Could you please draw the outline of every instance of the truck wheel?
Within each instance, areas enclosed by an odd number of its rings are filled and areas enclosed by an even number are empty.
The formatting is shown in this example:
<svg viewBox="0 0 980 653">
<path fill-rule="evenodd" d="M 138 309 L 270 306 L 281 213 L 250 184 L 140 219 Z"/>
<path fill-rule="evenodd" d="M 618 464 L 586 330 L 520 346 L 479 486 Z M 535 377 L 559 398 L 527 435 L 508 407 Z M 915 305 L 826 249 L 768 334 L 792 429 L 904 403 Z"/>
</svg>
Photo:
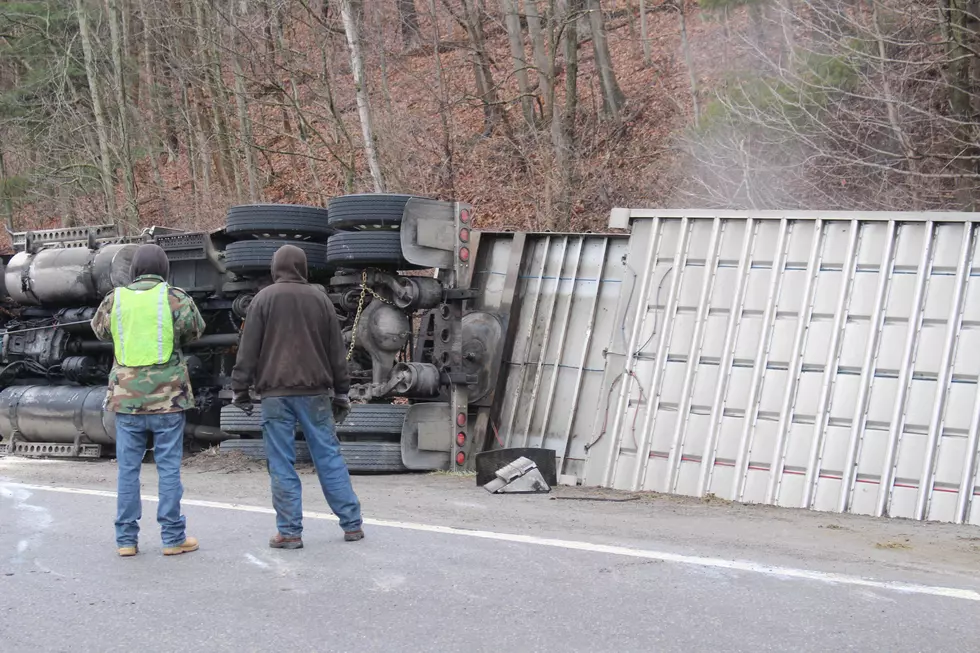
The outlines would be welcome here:
<svg viewBox="0 0 980 653">
<path fill-rule="evenodd" d="M 245 237 L 276 238 L 288 240 L 303 240 L 317 237 L 326 238 L 337 232 L 330 226 L 327 209 L 309 206 L 281 204 L 256 204 L 231 207 L 227 212 L 226 223 L 226 233 L 233 237 Z"/>
<path fill-rule="evenodd" d="M 231 434 L 261 434 L 261 417 L 260 412 L 257 408 L 250 416 L 235 405 L 230 404 L 222 407 L 220 415 L 220 426 L 221 430 Z"/>
<path fill-rule="evenodd" d="M 331 237 L 327 244 L 326 260 L 332 266 L 338 268 L 354 268 L 373 267 L 403 270 L 417 267 L 403 259 L 399 232 L 341 232 Z"/>
<path fill-rule="evenodd" d="M 405 205 L 414 195 L 369 193 L 342 196 L 331 199 L 328 204 L 330 226 L 340 230 L 358 231 L 371 230 L 399 230 Z"/>
<path fill-rule="evenodd" d="M 382 404 L 352 404 L 352 409 L 345 422 L 337 427 L 337 433 L 340 440 L 362 442 L 380 440 L 396 442 L 400 441 L 404 420 L 409 408 L 407 405 Z"/>
<path fill-rule="evenodd" d="M 407 471 L 402 462 L 400 444 L 388 442 L 341 442 L 341 451 L 350 472 L 396 472 Z M 224 452 L 237 451 L 250 458 L 261 460 L 267 460 L 264 444 L 261 440 L 229 440 L 221 443 L 220 450 Z M 296 441 L 296 463 L 310 463 L 312 459 L 306 442 Z"/>
<path fill-rule="evenodd" d="M 232 272 L 239 274 L 262 272 L 269 272 L 273 256 L 280 247 L 287 244 L 292 244 L 303 249 L 307 257 L 308 269 L 312 271 L 330 269 L 327 260 L 328 254 L 327 245 L 312 242 L 262 239 L 264 240 L 247 240 L 230 243 L 225 250 L 226 258 L 226 267 Z"/>
<path fill-rule="evenodd" d="M 381 404 L 352 404 L 351 411 L 344 423 L 337 427 L 337 436 L 344 441 L 371 442 L 376 441 L 399 442 L 405 417 L 409 409 L 407 405 Z M 229 404 L 222 408 L 220 422 L 221 430 L 233 434 L 250 435 L 261 434 L 261 411 L 258 405 L 251 415 L 246 414 L 236 406 Z"/>
</svg>

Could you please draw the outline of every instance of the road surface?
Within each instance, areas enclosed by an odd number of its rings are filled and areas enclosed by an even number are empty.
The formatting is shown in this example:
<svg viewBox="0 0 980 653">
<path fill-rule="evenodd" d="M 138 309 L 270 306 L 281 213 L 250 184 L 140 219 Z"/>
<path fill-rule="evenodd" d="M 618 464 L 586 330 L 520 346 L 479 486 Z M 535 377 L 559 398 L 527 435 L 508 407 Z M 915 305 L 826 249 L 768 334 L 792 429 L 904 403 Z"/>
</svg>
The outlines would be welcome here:
<svg viewBox="0 0 980 653">
<path fill-rule="evenodd" d="M 914 582 L 906 584 L 899 569 L 869 566 L 861 576 L 808 568 L 803 558 L 793 567 L 768 565 L 763 554 L 734 563 L 726 550 L 717 556 L 681 554 L 633 539 L 622 547 L 605 538 L 569 540 L 423 523 L 424 509 L 413 522 L 369 521 L 364 542 L 344 543 L 337 524 L 324 512 L 307 517 L 304 551 L 273 551 L 266 546 L 274 521 L 266 505 L 190 499 L 185 507 L 192 533 L 202 541 L 201 551 L 172 559 L 161 557 L 154 503 L 145 500 L 141 553 L 133 559 L 117 559 L 110 536 L 114 504 L 110 488 L 53 491 L 0 478 L 0 648 L 7 653 L 46 651 L 542 651 L 871 651 L 980 650 L 980 577 L 915 570 Z"/>
</svg>

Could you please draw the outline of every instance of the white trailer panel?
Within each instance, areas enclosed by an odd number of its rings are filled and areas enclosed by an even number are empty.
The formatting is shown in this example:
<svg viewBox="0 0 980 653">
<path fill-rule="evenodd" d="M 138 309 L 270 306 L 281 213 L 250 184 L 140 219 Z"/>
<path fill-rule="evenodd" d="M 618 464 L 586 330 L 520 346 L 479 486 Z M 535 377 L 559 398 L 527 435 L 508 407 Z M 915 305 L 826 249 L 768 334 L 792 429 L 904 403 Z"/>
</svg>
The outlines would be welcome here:
<svg viewBox="0 0 980 653">
<path fill-rule="evenodd" d="M 974 509 L 980 415 L 980 272 L 974 214 L 777 214 L 633 211 L 627 278 L 617 315 L 626 315 L 621 331 L 610 342 L 602 393 L 611 399 L 599 407 L 606 429 L 596 429 L 580 483 L 632 490 L 651 490 L 823 510 L 978 523 L 980 509 Z"/>
</svg>

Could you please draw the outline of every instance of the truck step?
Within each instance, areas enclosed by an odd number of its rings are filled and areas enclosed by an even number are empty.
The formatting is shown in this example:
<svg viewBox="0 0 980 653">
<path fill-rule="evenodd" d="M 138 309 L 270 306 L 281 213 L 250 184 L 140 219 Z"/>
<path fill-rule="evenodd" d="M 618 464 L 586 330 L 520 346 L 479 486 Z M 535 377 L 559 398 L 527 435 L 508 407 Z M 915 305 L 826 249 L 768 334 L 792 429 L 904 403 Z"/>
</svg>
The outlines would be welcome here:
<svg viewBox="0 0 980 653">
<path fill-rule="evenodd" d="M 76 455 L 74 444 L 65 443 L 45 443 L 17 441 L 13 443 L 0 443 L 0 456 L 7 455 L 12 455 L 28 457 L 51 458 L 72 458 L 97 459 L 101 457 L 102 446 L 98 444 L 81 444 Z"/>
</svg>

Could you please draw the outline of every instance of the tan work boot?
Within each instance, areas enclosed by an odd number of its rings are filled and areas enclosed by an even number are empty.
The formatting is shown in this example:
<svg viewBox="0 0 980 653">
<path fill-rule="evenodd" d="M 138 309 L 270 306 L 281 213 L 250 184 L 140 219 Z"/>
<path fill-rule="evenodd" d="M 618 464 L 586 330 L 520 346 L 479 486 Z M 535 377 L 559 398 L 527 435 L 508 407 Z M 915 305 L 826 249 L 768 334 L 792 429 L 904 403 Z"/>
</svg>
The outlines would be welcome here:
<svg viewBox="0 0 980 653">
<path fill-rule="evenodd" d="M 117 548 L 118 555 L 121 557 L 132 557 L 138 554 L 138 545 L 133 545 L 131 546 L 125 546 Z"/>
<path fill-rule="evenodd" d="M 163 556 L 170 556 L 179 555 L 199 550 L 199 544 L 197 539 L 192 537 L 187 537 L 183 543 L 179 545 L 171 547 L 163 547 Z"/>
</svg>

